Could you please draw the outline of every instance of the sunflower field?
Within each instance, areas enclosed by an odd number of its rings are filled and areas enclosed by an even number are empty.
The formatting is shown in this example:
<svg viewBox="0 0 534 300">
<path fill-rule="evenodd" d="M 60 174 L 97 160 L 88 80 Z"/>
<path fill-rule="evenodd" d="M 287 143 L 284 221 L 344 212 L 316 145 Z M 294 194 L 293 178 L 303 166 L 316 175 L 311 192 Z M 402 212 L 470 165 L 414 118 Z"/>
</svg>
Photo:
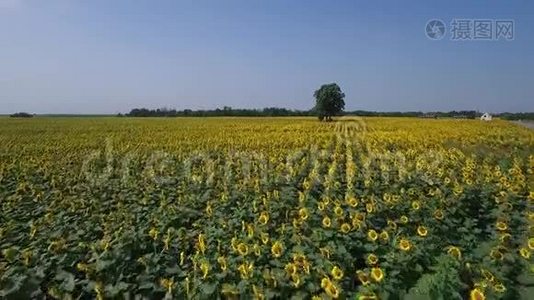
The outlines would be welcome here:
<svg viewBox="0 0 534 300">
<path fill-rule="evenodd" d="M 312 118 L 53 118 L 37 117 L 29 120 L 0 118 L 0 298 L 15 299 L 337 299 L 534 299 L 534 131 L 503 121 L 391 118 L 341 118 L 335 122 L 321 123 Z"/>
</svg>

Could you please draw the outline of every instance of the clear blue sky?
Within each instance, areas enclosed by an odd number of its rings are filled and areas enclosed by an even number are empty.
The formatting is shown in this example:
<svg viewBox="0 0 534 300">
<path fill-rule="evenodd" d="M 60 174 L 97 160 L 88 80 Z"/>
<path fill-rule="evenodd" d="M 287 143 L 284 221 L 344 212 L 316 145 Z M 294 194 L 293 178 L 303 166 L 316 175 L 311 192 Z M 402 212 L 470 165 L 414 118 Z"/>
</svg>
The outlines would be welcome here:
<svg viewBox="0 0 534 300">
<path fill-rule="evenodd" d="M 324 83 L 337 82 L 346 94 L 347 109 L 379 110 L 386 111 L 476 109 L 482 111 L 534 111 L 534 1 L 298 1 L 294 0 L 232 1 L 94 0 L 90 1 L 62 0 L 0 0 L 0 113 L 23 111 L 39 113 L 108 113 L 125 112 L 135 107 L 162 107 L 204 109 L 226 106 L 245 108 L 260 108 L 269 106 L 308 109 L 313 106 L 313 91 Z M 451 41 L 449 31 L 443 40 L 433 41 L 424 36 L 427 20 L 439 17 L 449 27 L 452 18 L 515 19 L 515 39 L 511 41 Z"/>
</svg>

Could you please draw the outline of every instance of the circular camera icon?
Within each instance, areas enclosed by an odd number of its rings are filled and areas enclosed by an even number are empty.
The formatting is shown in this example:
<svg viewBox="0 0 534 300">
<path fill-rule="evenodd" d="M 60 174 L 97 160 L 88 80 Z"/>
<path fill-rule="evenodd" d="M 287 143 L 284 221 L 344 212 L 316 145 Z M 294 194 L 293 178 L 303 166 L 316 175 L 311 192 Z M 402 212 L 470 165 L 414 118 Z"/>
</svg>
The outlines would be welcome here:
<svg viewBox="0 0 534 300">
<path fill-rule="evenodd" d="M 425 29 L 426 36 L 430 39 L 435 40 L 441 40 L 445 35 L 445 25 L 443 21 L 436 19 L 434 19 L 427 22 Z"/>
</svg>

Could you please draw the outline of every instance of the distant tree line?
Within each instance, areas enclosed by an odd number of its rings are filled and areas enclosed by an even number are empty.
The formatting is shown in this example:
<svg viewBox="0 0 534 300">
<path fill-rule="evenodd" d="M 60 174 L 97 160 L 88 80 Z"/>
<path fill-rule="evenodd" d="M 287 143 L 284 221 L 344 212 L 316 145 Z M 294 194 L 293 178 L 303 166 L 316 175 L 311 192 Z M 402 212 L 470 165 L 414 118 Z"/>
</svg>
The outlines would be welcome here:
<svg viewBox="0 0 534 300">
<path fill-rule="evenodd" d="M 507 113 L 502 113 L 497 115 L 498 117 L 509 120 L 534 120 L 534 112 L 516 113 L 509 113 L 505 112 Z"/>
<path fill-rule="evenodd" d="M 221 109 L 219 108 L 212 110 L 194 110 L 188 109 L 180 110 L 164 108 L 155 109 L 139 108 L 132 109 L 129 113 L 123 114 L 117 116 L 136 117 L 210 117 L 225 116 L 258 117 L 283 116 L 317 116 L 317 112 L 313 109 L 309 110 L 294 110 L 274 107 L 259 109 L 236 109 L 226 106 Z M 483 113 L 471 110 L 442 112 L 423 112 L 419 111 L 397 112 L 386 112 L 359 110 L 353 111 L 346 111 L 340 114 L 344 116 L 366 116 L 389 117 L 410 117 L 433 118 L 448 118 L 471 119 L 479 118 Z M 492 115 L 498 117 L 509 120 L 534 120 L 534 113 L 501 113 Z"/>
<path fill-rule="evenodd" d="M 301 116 L 307 116 L 311 115 L 309 111 L 290 110 L 290 109 L 272 107 L 261 109 L 234 109 L 225 105 L 222 109 L 218 108 L 214 110 L 194 110 L 188 109 L 180 110 L 163 108 L 155 109 L 137 108 L 133 109 L 124 116 L 131 117 L 199 117 L 222 116 Z"/>
<path fill-rule="evenodd" d="M 23 112 L 16 112 L 18 113 L 11 114 L 10 117 L 15 118 L 31 118 L 35 115 L 29 113 Z"/>
</svg>

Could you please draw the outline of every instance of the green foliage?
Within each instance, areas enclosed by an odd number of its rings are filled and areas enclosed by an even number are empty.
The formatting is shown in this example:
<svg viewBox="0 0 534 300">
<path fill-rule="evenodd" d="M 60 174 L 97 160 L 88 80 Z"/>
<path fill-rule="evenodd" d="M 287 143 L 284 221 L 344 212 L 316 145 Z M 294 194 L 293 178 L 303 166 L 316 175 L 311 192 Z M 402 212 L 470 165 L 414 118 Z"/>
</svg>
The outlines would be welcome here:
<svg viewBox="0 0 534 300">
<path fill-rule="evenodd" d="M 368 131 L 338 127 L 352 120 L 323 125 L 310 118 L 137 119 L 133 118 L 40 118 L 27 122 L 0 117 L 0 265 L 0 299 L 120 299 L 228 299 L 262 297 L 269 299 L 352 298 L 356 295 L 377 296 L 381 299 L 465 299 L 476 287 L 489 298 L 519 299 L 531 281 L 534 244 L 534 195 L 532 183 L 534 132 L 499 120 L 494 122 L 406 119 L 365 119 Z M 494 151 L 482 156 L 469 150 L 485 144 Z M 455 147 L 447 146 L 446 140 L 455 140 Z"/>
<path fill-rule="evenodd" d="M 314 110 L 317 113 L 318 117 L 321 121 L 324 120 L 330 121 L 333 116 L 337 115 L 342 112 L 345 106 L 344 97 L 345 99 L 345 94 L 342 92 L 340 87 L 335 83 L 321 85 L 319 89 L 314 92 L 314 96 L 316 99 L 316 104 Z"/>
<path fill-rule="evenodd" d="M 406 297 L 406 299 L 424 299 L 445 300 L 462 299 L 462 295 L 458 292 L 465 288 L 461 280 L 459 269 L 460 265 L 457 260 L 447 255 L 441 255 L 435 258 L 437 264 L 430 268 L 430 272 L 422 275 L 410 292 Z"/>
</svg>

